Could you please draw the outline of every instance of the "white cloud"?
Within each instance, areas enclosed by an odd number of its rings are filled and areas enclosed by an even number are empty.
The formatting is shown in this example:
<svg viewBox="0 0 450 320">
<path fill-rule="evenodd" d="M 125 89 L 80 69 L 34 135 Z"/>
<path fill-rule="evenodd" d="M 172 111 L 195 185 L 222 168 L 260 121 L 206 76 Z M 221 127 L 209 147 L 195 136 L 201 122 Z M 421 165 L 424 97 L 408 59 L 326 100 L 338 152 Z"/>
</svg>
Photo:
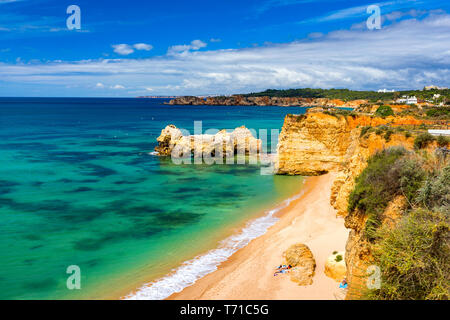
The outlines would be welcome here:
<svg viewBox="0 0 450 320">
<path fill-rule="evenodd" d="M 193 40 L 191 43 L 191 49 L 194 50 L 199 50 L 199 49 L 207 46 L 208 45 L 204 42 L 200 40 Z"/>
<path fill-rule="evenodd" d="M 174 55 L 175 54 L 185 54 L 190 51 L 193 50 L 198 50 L 207 46 L 207 43 L 204 42 L 200 40 L 194 40 L 188 45 L 176 45 L 169 47 L 168 52 L 168 54 Z"/>
<path fill-rule="evenodd" d="M 210 42 L 214 43 L 221 42 L 221 39 L 219 38 L 212 38 L 211 37 Z"/>
<path fill-rule="evenodd" d="M 119 84 L 115 84 L 117 85 L 111 86 L 111 89 L 118 90 L 126 89 L 125 88 L 125 87 Z"/>
<path fill-rule="evenodd" d="M 136 43 L 138 44 L 134 44 L 133 47 L 138 50 L 140 50 L 149 51 L 153 49 L 153 46 L 148 44 L 142 43 Z"/>
<path fill-rule="evenodd" d="M 116 45 L 112 45 L 113 49 L 114 47 L 114 52 L 121 55 L 128 55 L 134 52 L 134 50 L 130 45 L 126 44 L 118 44 Z"/>
<path fill-rule="evenodd" d="M 133 45 L 126 44 L 122 44 L 112 45 L 113 49 L 114 47 L 114 52 L 121 55 L 129 55 L 133 53 L 134 53 L 135 49 L 140 50 L 149 51 L 153 49 L 153 46 L 149 44 L 143 43 L 137 43 Z"/>
<path fill-rule="evenodd" d="M 353 89 L 377 89 L 381 88 L 398 89 L 420 88 L 431 83 L 442 86 L 450 86 L 450 14 L 432 14 L 422 19 L 408 19 L 393 23 L 380 30 L 372 31 L 365 29 L 339 30 L 317 38 L 313 37 L 290 43 L 243 49 L 229 49 L 205 51 L 195 51 L 202 46 L 200 42 L 183 45 L 178 54 L 169 54 L 165 56 L 142 59 L 106 59 L 69 62 L 30 64 L 0 64 L 0 78 L 7 83 L 32 83 L 49 88 L 70 83 L 89 84 L 101 81 L 105 83 L 127 83 L 127 90 L 140 90 L 145 94 L 147 88 L 152 88 L 155 95 L 178 94 L 240 93 L 263 90 L 269 88 L 314 87 L 330 88 L 335 87 L 345 87 Z"/>
<path fill-rule="evenodd" d="M 104 88 L 105 87 L 103 83 L 99 82 L 98 82 L 95 87 L 98 88 Z"/>
</svg>

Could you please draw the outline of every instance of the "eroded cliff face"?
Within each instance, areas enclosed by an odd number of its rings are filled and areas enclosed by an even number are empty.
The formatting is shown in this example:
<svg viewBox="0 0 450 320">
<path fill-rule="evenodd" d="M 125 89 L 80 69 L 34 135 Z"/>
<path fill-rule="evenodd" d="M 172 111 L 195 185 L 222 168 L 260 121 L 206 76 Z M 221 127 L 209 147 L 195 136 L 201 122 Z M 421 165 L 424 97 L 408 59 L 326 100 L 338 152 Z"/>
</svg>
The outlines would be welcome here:
<svg viewBox="0 0 450 320">
<path fill-rule="evenodd" d="M 299 175 L 320 175 L 337 169 L 343 160 L 351 141 L 350 137 L 351 133 L 351 129 L 347 122 L 345 117 L 336 117 L 320 113 L 309 113 L 301 116 L 291 115 L 287 115 L 280 135 L 277 149 L 278 159 L 278 174 Z"/>
<path fill-rule="evenodd" d="M 332 171 L 339 172 L 332 188 L 331 203 L 338 211 L 338 215 L 343 216 L 347 214 L 348 197 L 354 186 L 354 179 L 366 167 L 368 158 L 377 151 L 392 146 L 402 145 L 411 149 L 413 145 L 413 138 L 407 138 L 402 134 L 392 134 L 388 142 L 383 136 L 372 134 L 360 137 L 363 126 L 396 125 L 418 125 L 423 122 L 412 117 L 389 117 L 383 118 L 360 115 L 354 116 L 331 115 L 312 111 L 304 115 L 287 115 L 279 138 L 278 151 L 277 173 L 289 175 L 320 175 Z"/>
<path fill-rule="evenodd" d="M 382 118 L 366 116 L 346 116 L 325 114 L 313 109 L 305 115 L 287 115 L 279 138 L 278 151 L 279 163 L 278 174 L 301 175 L 317 175 L 332 171 L 340 171 L 348 167 L 350 161 L 358 160 L 356 156 L 360 154 L 361 149 L 368 150 L 363 155 L 370 154 L 384 146 L 394 145 L 403 143 L 406 139 L 397 139 L 397 137 L 386 143 L 383 138 L 376 139 L 367 141 L 363 141 L 359 137 L 362 126 L 376 126 L 389 124 L 394 125 L 412 124 L 417 125 L 422 122 L 411 117 L 392 117 Z"/>
</svg>

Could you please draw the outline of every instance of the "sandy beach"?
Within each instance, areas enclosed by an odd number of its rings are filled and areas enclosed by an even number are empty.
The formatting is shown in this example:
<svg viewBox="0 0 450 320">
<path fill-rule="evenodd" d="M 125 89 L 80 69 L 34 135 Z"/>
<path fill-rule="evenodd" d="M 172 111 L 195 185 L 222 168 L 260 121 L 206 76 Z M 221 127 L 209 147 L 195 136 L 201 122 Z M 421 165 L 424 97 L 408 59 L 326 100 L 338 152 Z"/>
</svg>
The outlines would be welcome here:
<svg viewBox="0 0 450 320">
<path fill-rule="evenodd" d="M 248 300 L 259 299 L 263 300 L 280 299 L 294 300 L 311 299 L 333 299 L 338 283 L 324 274 L 324 267 L 326 259 L 334 251 L 344 251 L 349 231 L 344 226 L 343 218 L 337 218 L 335 209 L 330 206 L 330 196 L 331 188 L 335 175 L 331 173 L 326 175 L 308 178 L 303 188 L 301 197 L 279 212 L 279 221 L 262 236 L 254 240 L 247 246 L 238 251 L 228 260 L 219 266 L 218 270 L 199 280 L 193 285 L 176 294 L 171 295 L 168 299 L 185 299 L 189 300 L 206 299 L 236 299 Z M 282 254 L 289 246 L 296 243 L 304 243 L 311 249 L 317 264 L 312 286 L 300 286 L 290 280 L 289 275 L 273 276 L 275 267 L 283 263 Z"/>
</svg>

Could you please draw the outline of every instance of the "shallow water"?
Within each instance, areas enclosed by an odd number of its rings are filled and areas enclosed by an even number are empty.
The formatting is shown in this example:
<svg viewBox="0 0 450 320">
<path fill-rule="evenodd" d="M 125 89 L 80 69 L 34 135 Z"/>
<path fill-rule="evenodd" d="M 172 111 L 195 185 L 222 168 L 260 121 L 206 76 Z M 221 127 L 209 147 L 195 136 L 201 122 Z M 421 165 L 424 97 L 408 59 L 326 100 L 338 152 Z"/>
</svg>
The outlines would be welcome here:
<svg viewBox="0 0 450 320">
<path fill-rule="evenodd" d="M 192 131 L 194 121 L 203 120 L 203 128 L 230 129 L 243 125 L 255 129 L 281 129 L 286 113 L 305 113 L 305 108 L 258 107 L 164 106 L 161 100 L 129 99 L 0 99 L 0 299 L 53 299 L 102 298 L 123 294 L 126 288 L 137 288 L 146 280 L 162 277 L 183 262 L 214 248 L 225 238 L 238 231 L 249 219 L 256 218 L 263 208 L 276 206 L 299 190 L 302 178 L 261 175 L 259 165 L 175 165 L 170 160 L 150 155 L 162 128 L 169 124 Z M 71 265 L 78 265 L 81 270 L 81 290 L 68 290 L 66 268 Z"/>
</svg>

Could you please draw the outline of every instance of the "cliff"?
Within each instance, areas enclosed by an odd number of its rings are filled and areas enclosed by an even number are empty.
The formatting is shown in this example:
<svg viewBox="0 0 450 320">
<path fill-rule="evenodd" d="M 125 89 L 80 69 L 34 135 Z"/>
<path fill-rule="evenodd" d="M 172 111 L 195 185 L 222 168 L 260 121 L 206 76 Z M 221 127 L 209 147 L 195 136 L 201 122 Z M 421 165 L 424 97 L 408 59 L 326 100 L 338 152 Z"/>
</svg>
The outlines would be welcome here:
<svg viewBox="0 0 450 320">
<path fill-rule="evenodd" d="M 388 117 L 384 118 L 361 115 L 353 116 L 332 115 L 318 112 L 309 112 L 305 115 L 287 115 L 279 138 L 278 153 L 277 173 L 291 175 L 318 175 L 337 170 L 338 174 L 332 188 L 331 203 L 338 211 L 338 215 L 346 216 L 348 197 L 354 186 L 354 178 L 362 172 L 366 165 L 368 158 L 378 150 L 392 146 L 401 145 L 411 149 L 414 141 L 412 137 L 406 138 L 404 134 L 392 134 L 387 142 L 385 137 L 374 133 L 361 137 L 361 131 L 363 127 L 374 127 L 384 125 L 396 126 L 405 125 L 419 125 L 423 122 L 412 117 Z"/>
<path fill-rule="evenodd" d="M 377 150 L 382 148 L 386 145 L 391 145 L 406 142 L 395 134 L 389 143 L 380 137 L 376 138 L 372 137 L 368 141 L 360 138 L 362 127 L 369 126 L 373 127 L 383 125 L 397 126 L 402 125 L 418 125 L 423 122 L 412 117 L 390 117 L 384 118 L 365 116 L 348 116 L 327 114 L 311 109 L 306 115 L 287 115 L 279 138 L 278 151 L 279 168 L 277 173 L 282 174 L 320 175 L 333 170 L 338 171 L 343 170 L 347 167 L 350 160 L 357 160 L 353 158 L 361 153 L 361 148 L 368 151 L 363 153 L 364 158 Z"/>
<path fill-rule="evenodd" d="M 231 96 L 209 97 L 205 99 L 193 96 L 187 96 L 175 98 L 169 102 L 169 105 L 205 105 L 228 106 L 282 106 L 286 107 L 291 106 L 300 106 L 309 107 L 313 106 L 332 107 L 339 107 L 356 108 L 363 104 L 367 104 L 367 100 L 356 100 L 345 102 L 338 99 L 314 98 L 290 97 L 270 97 L 266 96 L 258 97 L 247 97 L 239 95 L 235 95 Z"/>
<path fill-rule="evenodd" d="M 361 115 L 348 116 L 344 115 L 321 113 L 319 107 L 303 115 L 290 115 L 286 116 L 278 144 L 278 174 L 298 175 L 319 175 L 331 171 L 336 171 L 337 175 L 332 187 L 330 201 L 331 205 L 336 209 L 338 215 L 345 217 L 345 225 L 350 231 L 345 250 L 345 259 L 347 271 L 347 279 L 350 284 L 347 299 L 359 298 L 366 285 L 367 275 L 367 269 L 373 261 L 370 244 L 364 235 L 368 216 L 360 213 L 358 209 L 348 213 L 349 196 L 355 187 L 355 179 L 368 166 L 367 160 L 378 151 L 393 146 L 402 146 L 412 151 L 414 145 L 414 137 L 388 129 L 397 126 L 419 125 L 425 122 L 411 117 L 388 117 L 384 118 Z M 397 196 L 391 201 L 383 212 L 381 224 L 390 227 L 395 227 L 406 205 L 406 200 L 404 196 Z M 431 152 L 437 147 L 437 143 L 431 143 L 427 149 Z M 384 128 L 385 132 L 380 129 L 369 129 L 373 127 Z"/>
</svg>

